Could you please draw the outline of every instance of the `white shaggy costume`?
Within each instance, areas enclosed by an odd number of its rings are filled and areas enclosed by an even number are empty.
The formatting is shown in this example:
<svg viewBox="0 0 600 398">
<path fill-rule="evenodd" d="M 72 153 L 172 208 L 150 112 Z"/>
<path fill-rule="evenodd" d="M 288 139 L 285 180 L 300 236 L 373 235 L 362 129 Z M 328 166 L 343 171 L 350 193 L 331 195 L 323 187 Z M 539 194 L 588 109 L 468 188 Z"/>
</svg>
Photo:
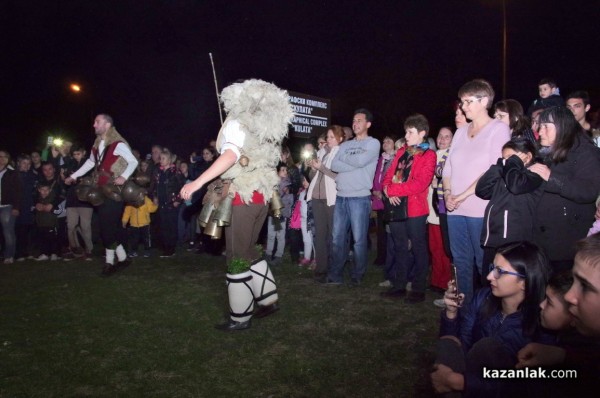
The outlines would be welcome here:
<svg viewBox="0 0 600 398">
<path fill-rule="evenodd" d="M 268 204 L 279 181 L 276 171 L 276 165 L 280 161 L 281 143 L 286 134 L 293 115 L 288 93 L 272 84 L 259 80 L 252 79 L 226 87 L 220 96 L 228 115 L 217 139 L 217 150 L 222 153 L 229 149 L 236 154 L 237 160 L 233 166 L 221 175 L 224 180 L 231 180 L 229 195 L 234 194 L 231 223 L 225 230 L 228 263 L 234 258 L 240 258 L 251 262 L 252 280 L 251 284 L 255 302 L 260 306 L 254 316 L 265 316 L 277 310 L 276 302 L 278 298 L 274 278 L 265 260 L 260 258 L 255 246 L 259 233 L 268 213 Z M 235 322 L 240 314 L 231 309 L 230 315 Z M 236 325 L 230 326 L 234 330 Z"/>
</svg>

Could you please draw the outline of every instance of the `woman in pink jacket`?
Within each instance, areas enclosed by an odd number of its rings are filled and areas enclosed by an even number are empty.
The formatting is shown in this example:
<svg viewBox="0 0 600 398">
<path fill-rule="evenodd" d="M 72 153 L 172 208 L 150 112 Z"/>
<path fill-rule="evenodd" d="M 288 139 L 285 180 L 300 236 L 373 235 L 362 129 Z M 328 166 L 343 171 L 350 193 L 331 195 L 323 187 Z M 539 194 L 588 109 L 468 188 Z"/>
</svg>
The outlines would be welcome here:
<svg viewBox="0 0 600 398">
<path fill-rule="evenodd" d="M 403 221 L 391 221 L 389 225 L 395 249 L 396 277 L 390 290 L 381 293 L 382 297 L 398 299 L 406 296 L 405 303 L 413 304 L 424 301 L 425 295 L 427 272 L 429 265 L 429 257 L 427 245 L 427 237 L 426 220 L 429 213 L 428 189 L 433 177 L 436 161 L 436 153 L 430 149 L 427 140 L 429 129 L 428 120 L 422 115 L 416 114 L 407 118 L 404 124 L 406 145 L 398 150 L 394 159 L 383 180 L 383 192 L 392 205 L 399 205 L 402 197 L 407 197 L 407 210 L 408 218 Z M 415 276 L 412 282 L 412 288 L 408 297 L 406 291 L 409 256 L 409 240 L 410 240 L 415 261 Z"/>
</svg>

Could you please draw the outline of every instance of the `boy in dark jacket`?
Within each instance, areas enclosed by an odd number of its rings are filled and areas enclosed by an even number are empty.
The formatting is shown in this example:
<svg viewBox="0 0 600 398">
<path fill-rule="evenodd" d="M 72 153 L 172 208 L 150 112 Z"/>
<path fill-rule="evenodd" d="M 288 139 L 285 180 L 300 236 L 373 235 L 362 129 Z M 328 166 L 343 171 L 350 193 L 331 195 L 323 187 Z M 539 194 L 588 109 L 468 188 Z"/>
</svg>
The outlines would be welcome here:
<svg viewBox="0 0 600 398">
<path fill-rule="evenodd" d="M 35 259 L 38 261 L 53 260 L 58 260 L 59 245 L 57 228 L 58 224 L 58 220 L 57 216 L 54 212 L 54 193 L 50 184 L 41 181 L 37 188 L 39 194 L 35 206 L 35 218 L 37 230 L 37 235 L 40 252 L 40 256 Z"/>
</svg>

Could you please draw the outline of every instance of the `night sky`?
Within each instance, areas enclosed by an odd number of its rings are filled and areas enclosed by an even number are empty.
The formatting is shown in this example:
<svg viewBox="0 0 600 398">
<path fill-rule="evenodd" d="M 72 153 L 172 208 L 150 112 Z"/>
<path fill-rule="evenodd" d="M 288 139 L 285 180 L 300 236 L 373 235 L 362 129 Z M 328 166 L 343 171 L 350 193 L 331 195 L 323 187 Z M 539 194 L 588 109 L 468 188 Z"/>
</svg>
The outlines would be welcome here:
<svg viewBox="0 0 600 398">
<path fill-rule="evenodd" d="M 261 78 L 285 89 L 332 99 L 332 122 L 349 126 L 355 107 L 366 106 L 376 114 L 371 133 L 380 137 L 386 133 L 402 133 L 402 121 L 414 111 L 427 115 L 435 132 L 442 124 L 452 124 L 452 104 L 462 83 L 479 76 L 488 79 L 497 91 L 496 100 L 501 99 L 502 53 L 502 0 L 288 1 L 196 1 L 186 0 L 90 1 L 4 1 L 0 2 L 0 47 L 2 51 L 0 89 L 0 145 L 14 153 L 43 145 L 48 134 L 58 132 L 89 147 L 93 139 L 91 119 L 98 111 L 111 114 L 119 131 L 144 154 L 154 142 L 165 145 L 185 156 L 218 134 L 219 118 L 214 84 L 208 52 L 213 52 L 219 89 L 238 79 Z M 575 89 L 587 89 L 592 96 L 592 110 L 600 103 L 598 46 L 600 13 L 600 1 L 506 0 L 508 28 L 507 97 L 519 100 L 525 108 L 537 95 L 537 82 L 545 76 L 557 79 L 563 96 Z M 68 90 L 70 82 L 80 83 L 84 89 L 79 95 Z"/>
</svg>

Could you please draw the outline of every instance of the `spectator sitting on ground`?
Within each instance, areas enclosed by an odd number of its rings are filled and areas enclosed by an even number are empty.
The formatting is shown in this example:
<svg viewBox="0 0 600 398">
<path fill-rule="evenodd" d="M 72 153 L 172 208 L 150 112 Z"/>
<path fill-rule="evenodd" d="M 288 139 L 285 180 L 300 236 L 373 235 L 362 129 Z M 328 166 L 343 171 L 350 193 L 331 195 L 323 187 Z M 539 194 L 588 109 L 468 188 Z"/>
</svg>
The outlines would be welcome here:
<svg viewBox="0 0 600 398">
<path fill-rule="evenodd" d="M 559 330 L 561 339 L 559 347 L 531 343 L 520 350 L 518 367 L 555 366 L 559 365 L 569 369 L 577 369 L 577 381 L 568 384 L 569 395 L 580 397 L 598 395 L 595 388 L 600 370 L 600 305 L 600 234 L 594 234 L 578 242 L 571 279 L 563 272 L 554 276 L 547 290 L 547 298 L 542 304 L 542 325 L 548 329 Z M 578 336 L 570 331 L 571 324 L 583 336 Z"/>
<path fill-rule="evenodd" d="M 541 330 L 539 323 L 540 303 L 545 299 L 545 289 L 550 270 L 547 258 L 541 249 L 532 243 L 524 241 L 507 244 L 499 248 L 487 278 L 491 285 L 476 292 L 471 303 L 458 311 L 464 297 L 462 293 L 457 294 L 459 287 L 452 280 L 444 296 L 446 309 L 442 311 L 440 332 L 441 338 L 438 343 L 438 356 L 431 377 L 434 389 L 439 393 L 446 393 L 454 391 L 463 391 L 471 396 L 498 396 L 513 392 L 516 386 L 507 380 L 497 380 L 483 379 L 482 368 L 501 369 L 513 368 L 517 361 L 517 352 L 530 342 L 554 343 L 554 338 Z"/>
</svg>

